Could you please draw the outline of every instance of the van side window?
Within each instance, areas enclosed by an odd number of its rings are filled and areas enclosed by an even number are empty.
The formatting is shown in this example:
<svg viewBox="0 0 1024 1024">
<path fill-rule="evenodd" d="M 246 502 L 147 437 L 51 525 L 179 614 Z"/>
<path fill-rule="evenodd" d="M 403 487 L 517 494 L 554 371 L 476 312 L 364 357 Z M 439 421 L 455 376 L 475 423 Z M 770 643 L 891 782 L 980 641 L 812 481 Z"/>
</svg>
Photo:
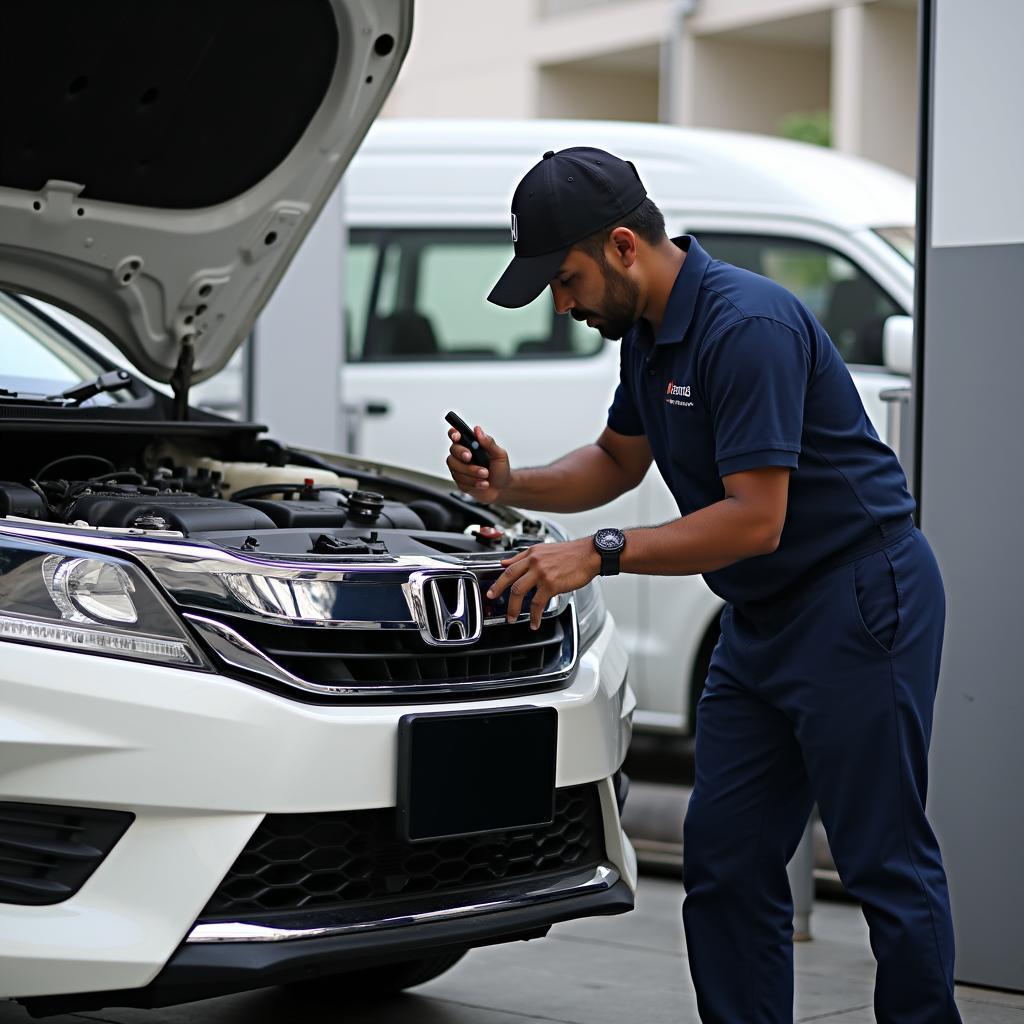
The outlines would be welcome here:
<svg viewBox="0 0 1024 1024">
<path fill-rule="evenodd" d="M 507 310 L 487 302 L 486 297 L 513 254 L 507 231 L 391 230 L 377 232 L 353 230 L 350 236 L 346 312 L 349 333 L 348 360 L 354 362 L 440 360 L 510 360 L 584 357 L 598 353 L 604 344 L 598 333 L 566 316 L 557 316 L 548 295 L 521 309 Z"/>
<path fill-rule="evenodd" d="M 359 361 L 365 333 L 370 300 L 380 252 L 376 246 L 366 241 L 350 241 L 346 251 L 344 271 L 345 282 L 344 324 L 347 361 Z"/>
<path fill-rule="evenodd" d="M 905 313 L 880 286 L 846 257 L 825 246 L 803 240 L 779 237 L 710 232 L 701 232 L 698 239 L 712 256 L 770 278 L 790 290 L 807 305 L 825 329 L 847 364 L 883 366 L 882 327 L 888 316 Z"/>
</svg>

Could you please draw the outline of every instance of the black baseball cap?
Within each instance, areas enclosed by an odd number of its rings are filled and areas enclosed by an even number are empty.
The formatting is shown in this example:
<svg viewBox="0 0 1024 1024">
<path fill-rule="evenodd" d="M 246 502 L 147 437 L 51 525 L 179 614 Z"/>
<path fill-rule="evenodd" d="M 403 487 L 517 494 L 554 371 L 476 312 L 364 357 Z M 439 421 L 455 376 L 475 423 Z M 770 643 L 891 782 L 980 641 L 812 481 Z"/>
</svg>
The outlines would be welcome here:
<svg viewBox="0 0 1024 1024">
<path fill-rule="evenodd" d="M 633 164 L 597 148 L 573 147 L 556 152 L 550 151 L 523 177 L 516 189 L 511 204 L 512 234 L 515 256 L 488 296 L 489 301 L 507 308 L 522 307 L 537 298 L 556 274 L 565 256 L 574 244 L 603 229 L 612 227 L 644 202 L 647 193 Z"/>
</svg>

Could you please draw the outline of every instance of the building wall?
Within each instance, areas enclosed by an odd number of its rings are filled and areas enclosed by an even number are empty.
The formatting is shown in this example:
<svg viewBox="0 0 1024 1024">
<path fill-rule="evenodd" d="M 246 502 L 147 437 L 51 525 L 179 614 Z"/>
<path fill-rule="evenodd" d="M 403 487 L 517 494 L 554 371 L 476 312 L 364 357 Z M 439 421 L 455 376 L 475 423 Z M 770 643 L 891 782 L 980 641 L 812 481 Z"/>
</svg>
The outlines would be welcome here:
<svg viewBox="0 0 1024 1024">
<path fill-rule="evenodd" d="M 538 72 L 530 54 L 531 33 L 536 15 L 534 0 L 502 0 L 494 5 L 476 0 L 416 0 L 411 47 L 392 92 L 383 108 L 382 116 L 415 117 L 535 117 L 537 105 Z"/>
<path fill-rule="evenodd" d="M 756 44 L 713 37 L 690 37 L 683 50 L 682 123 L 702 127 L 714 127 L 776 134 L 781 120 L 787 113 L 827 109 L 829 105 L 830 80 L 828 55 L 818 50 Z"/>
<path fill-rule="evenodd" d="M 915 174 L 917 101 L 917 16 L 915 11 L 862 4 L 839 8 L 833 15 L 832 73 L 833 89 L 833 143 L 838 149 L 883 162 L 910 175 Z"/>
<path fill-rule="evenodd" d="M 540 117 L 658 121 L 658 81 L 655 75 L 586 71 L 558 67 L 543 69 L 540 73 L 536 115 Z"/>
<path fill-rule="evenodd" d="M 916 144 L 916 0 L 693 0 L 690 10 L 684 0 L 475 0 L 417 0 L 412 47 L 382 116 L 425 117 L 569 117 L 644 120 L 670 119 L 679 123 L 777 134 L 786 113 L 832 110 L 834 145 L 913 174 Z M 674 73 L 666 75 L 662 54 L 674 54 Z"/>
</svg>

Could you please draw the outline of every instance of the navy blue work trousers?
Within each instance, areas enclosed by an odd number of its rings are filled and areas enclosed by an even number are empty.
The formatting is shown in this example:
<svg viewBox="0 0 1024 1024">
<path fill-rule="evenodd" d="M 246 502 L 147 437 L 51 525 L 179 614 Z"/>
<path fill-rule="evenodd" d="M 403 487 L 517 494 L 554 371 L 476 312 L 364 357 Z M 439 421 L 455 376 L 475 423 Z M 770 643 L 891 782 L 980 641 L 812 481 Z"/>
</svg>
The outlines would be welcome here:
<svg viewBox="0 0 1024 1024">
<path fill-rule="evenodd" d="M 947 887 L 938 844 L 925 815 L 927 759 L 944 624 L 944 592 L 938 567 L 925 537 L 915 528 L 883 549 L 831 569 L 793 594 L 754 613 L 727 605 L 697 715 L 695 784 L 684 827 L 684 917 L 688 954 L 701 1020 L 707 1024 L 791 1024 L 793 1017 L 792 904 L 786 869 L 816 802 L 843 885 L 862 904 L 876 961 L 875 1014 L 880 1024 L 957 1024 L 961 1020 L 953 999 L 954 944 Z"/>
</svg>

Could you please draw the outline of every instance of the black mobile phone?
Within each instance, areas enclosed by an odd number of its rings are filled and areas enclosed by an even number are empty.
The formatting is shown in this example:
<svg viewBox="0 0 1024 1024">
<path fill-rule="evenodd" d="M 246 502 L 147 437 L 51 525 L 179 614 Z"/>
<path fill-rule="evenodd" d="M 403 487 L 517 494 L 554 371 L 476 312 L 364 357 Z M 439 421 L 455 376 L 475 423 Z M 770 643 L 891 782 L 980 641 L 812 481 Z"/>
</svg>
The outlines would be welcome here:
<svg viewBox="0 0 1024 1024">
<path fill-rule="evenodd" d="M 449 411 L 444 418 L 447 422 L 459 432 L 460 436 L 459 444 L 465 445 L 471 452 L 471 463 L 483 467 L 489 467 L 490 460 L 488 454 L 484 451 L 476 437 L 472 428 L 460 417 L 453 411 Z"/>
</svg>

